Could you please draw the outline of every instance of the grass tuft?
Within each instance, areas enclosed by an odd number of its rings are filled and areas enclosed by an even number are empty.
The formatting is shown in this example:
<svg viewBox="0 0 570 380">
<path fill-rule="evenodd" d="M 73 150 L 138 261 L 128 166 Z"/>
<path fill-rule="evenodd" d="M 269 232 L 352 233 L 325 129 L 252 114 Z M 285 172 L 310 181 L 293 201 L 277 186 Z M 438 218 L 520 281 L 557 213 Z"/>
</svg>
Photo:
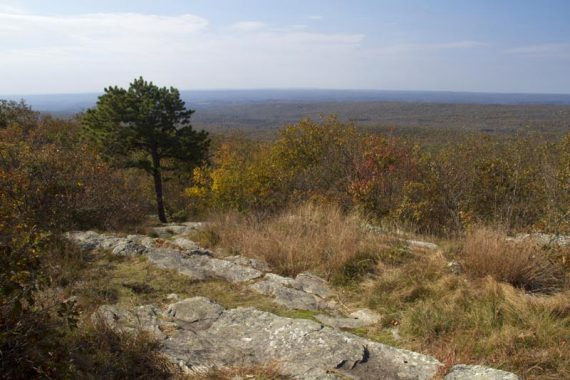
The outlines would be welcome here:
<svg viewBox="0 0 570 380">
<path fill-rule="evenodd" d="M 468 274 L 474 277 L 481 277 L 490 276 L 499 281 L 505 282 L 529 292 L 538 293 L 553 293 L 563 288 L 565 278 L 562 268 L 553 261 L 547 252 L 531 242 L 519 243 L 508 241 L 505 234 L 486 228 L 478 228 L 468 233 L 461 255 L 461 261 Z"/>
</svg>

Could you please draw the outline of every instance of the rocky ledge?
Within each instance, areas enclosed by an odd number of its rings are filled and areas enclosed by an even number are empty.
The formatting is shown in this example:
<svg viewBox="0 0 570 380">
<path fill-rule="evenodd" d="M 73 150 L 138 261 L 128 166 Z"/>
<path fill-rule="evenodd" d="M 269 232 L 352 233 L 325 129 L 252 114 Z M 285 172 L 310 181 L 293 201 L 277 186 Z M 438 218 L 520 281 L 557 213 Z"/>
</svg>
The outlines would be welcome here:
<svg viewBox="0 0 570 380">
<path fill-rule="evenodd" d="M 107 305 L 100 307 L 94 317 L 107 323 L 112 329 L 132 333 L 143 331 L 150 333 L 161 342 L 161 349 L 165 356 L 189 373 L 202 373 L 213 367 L 217 368 L 262 365 L 270 362 L 277 363 L 281 373 L 300 379 L 390 379 L 415 380 L 432 379 L 443 365 L 432 357 L 370 341 L 352 334 L 310 320 L 286 318 L 251 308 L 239 308 L 228 310 L 204 297 L 193 297 L 170 305 L 163 309 L 150 305 L 129 308 Z M 452 368 L 445 380 L 487 379 L 502 380 L 517 380 L 517 375 L 485 367 L 460 365 Z"/>
<path fill-rule="evenodd" d="M 320 321 L 286 318 L 252 308 L 238 308 L 228 310 L 204 297 L 195 297 L 171 304 L 162 309 L 154 304 L 129 308 L 112 305 L 102 305 L 93 316 L 115 329 L 135 334 L 141 331 L 148 332 L 161 341 L 161 350 L 166 357 L 188 372 L 203 372 L 215 367 L 239 367 L 277 363 L 282 373 L 300 379 L 432 379 L 443 371 L 443 364 L 429 356 L 380 344 L 338 329 L 360 327 L 377 323 L 380 317 L 369 310 L 362 309 L 345 316 L 338 310 L 333 291 L 325 280 L 308 273 L 303 273 L 294 278 L 284 277 L 271 273 L 265 263 L 240 256 L 216 258 L 213 252 L 203 249 L 183 235 L 201 226 L 197 224 L 161 227 L 159 235 L 169 239 L 157 239 L 141 235 L 120 236 L 89 231 L 68 233 L 66 237 L 85 250 L 106 250 L 121 256 L 144 256 L 157 266 L 175 270 L 197 281 L 213 278 L 242 284 L 259 293 L 273 297 L 275 303 L 291 309 L 323 311 L 315 318 Z M 481 366 L 458 365 L 447 371 L 446 380 L 518 380 L 518 375 Z"/>
</svg>

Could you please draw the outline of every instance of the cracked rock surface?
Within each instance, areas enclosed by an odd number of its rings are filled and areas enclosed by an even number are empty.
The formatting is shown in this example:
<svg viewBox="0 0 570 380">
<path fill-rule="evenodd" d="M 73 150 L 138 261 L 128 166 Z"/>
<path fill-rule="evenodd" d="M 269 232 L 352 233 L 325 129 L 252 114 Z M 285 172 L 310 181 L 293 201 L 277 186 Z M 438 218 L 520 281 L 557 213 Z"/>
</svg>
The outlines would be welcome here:
<svg viewBox="0 0 570 380">
<path fill-rule="evenodd" d="M 113 328 L 133 332 L 137 329 L 149 332 L 161 340 L 163 353 L 171 360 L 189 371 L 200 371 L 213 367 L 229 367 L 265 364 L 273 360 L 278 362 L 282 373 L 300 379 L 341 379 L 343 375 L 355 379 L 431 379 L 442 364 L 431 357 L 383 345 L 309 320 L 287 318 L 250 308 L 239 308 L 227 310 L 203 297 L 194 297 L 168 306 L 166 311 L 160 312 L 155 306 L 142 306 L 130 310 L 116 306 L 102 306 L 97 313 Z"/>
</svg>

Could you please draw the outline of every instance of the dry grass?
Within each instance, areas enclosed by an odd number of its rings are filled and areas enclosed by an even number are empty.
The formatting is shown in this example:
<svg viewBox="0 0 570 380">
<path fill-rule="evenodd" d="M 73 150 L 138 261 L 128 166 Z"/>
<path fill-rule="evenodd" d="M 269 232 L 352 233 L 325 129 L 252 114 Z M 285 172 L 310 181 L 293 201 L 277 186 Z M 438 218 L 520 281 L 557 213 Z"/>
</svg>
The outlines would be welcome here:
<svg viewBox="0 0 570 380">
<path fill-rule="evenodd" d="M 499 281 L 505 282 L 529 292 L 551 293 L 560 290 L 564 284 L 564 273 L 560 266 L 553 262 L 549 254 L 538 246 L 529 242 L 522 244 L 508 241 L 505 234 L 486 228 L 476 228 L 467 235 L 460 258 L 468 274 L 475 277 L 481 277 L 490 276 Z"/>
<path fill-rule="evenodd" d="M 354 308 L 365 306 L 375 310 L 383 316 L 380 323 L 357 333 L 372 339 L 435 356 L 448 367 L 460 363 L 486 365 L 514 372 L 526 379 L 555 379 L 570 378 L 570 290 L 564 290 L 553 294 L 529 293 L 504 282 L 500 282 L 489 276 L 454 275 L 450 273 L 445 257 L 436 253 L 410 252 L 411 258 L 404 260 L 395 260 L 385 253 L 380 256 L 377 271 L 380 275 L 363 282 L 356 288 L 344 288 L 341 294 L 341 302 Z M 395 327 L 402 338 L 394 340 L 391 332 Z"/>
<path fill-rule="evenodd" d="M 361 260 L 367 260 L 386 245 L 382 238 L 361 228 L 362 220 L 358 215 L 344 213 L 336 206 L 320 206 L 306 204 L 269 218 L 265 218 L 228 214 L 214 218 L 213 231 L 202 232 L 202 237 L 219 237 L 218 246 L 233 254 L 237 253 L 265 260 L 275 272 L 285 275 L 293 275 L 309 270 L 328 278 L 332 275 L 341 272 L 347 263 Z"/>
<path fill-rule="evenodd" d="M 90 379 L 168 379 L 182 378 L 182 374 L 178 367 L 159 352 L 160 343 L 146 333 L 132 334 L 115 331 L 100 320 L 94 324 L 83 325 L 82 330 L 75 333 L 68 338 L 66 343 L 70 350 L 71 360 L 74 364 L 71 372 L 75 378 Z"/>
</svg>

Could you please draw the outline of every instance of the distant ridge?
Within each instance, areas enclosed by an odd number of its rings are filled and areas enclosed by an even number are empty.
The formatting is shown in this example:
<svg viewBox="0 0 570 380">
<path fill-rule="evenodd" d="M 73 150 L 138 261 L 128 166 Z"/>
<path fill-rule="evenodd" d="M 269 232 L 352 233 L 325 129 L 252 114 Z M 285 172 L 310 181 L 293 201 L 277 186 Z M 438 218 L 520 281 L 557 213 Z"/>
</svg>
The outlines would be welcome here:
<svg viewBox="0 0 570 380">
<path fill-rule="evenodd" d="M 308 102 L 312 103 L 325 102 L 395 102 L 428 103 L 473 104 L 510 105 L 570 105 L 570 94 L 522 94 L 434 91 L 396 91 L 374 90 L 332 90 L 310 89 L 264 89 L 262 90 L 203 90 L 181 91 L 182 97 L 192 108 L 205 108 L 231 104 L 235 105 L 252 103 L 291 102 Z M 83 111 L 95 104 L 99 93 L 80 93 L 74 94 L 16 95 L 0 95 L 0 99 L 23 99 L 37 111 L 59 114 L 71 114 Z"/>
</svg>

